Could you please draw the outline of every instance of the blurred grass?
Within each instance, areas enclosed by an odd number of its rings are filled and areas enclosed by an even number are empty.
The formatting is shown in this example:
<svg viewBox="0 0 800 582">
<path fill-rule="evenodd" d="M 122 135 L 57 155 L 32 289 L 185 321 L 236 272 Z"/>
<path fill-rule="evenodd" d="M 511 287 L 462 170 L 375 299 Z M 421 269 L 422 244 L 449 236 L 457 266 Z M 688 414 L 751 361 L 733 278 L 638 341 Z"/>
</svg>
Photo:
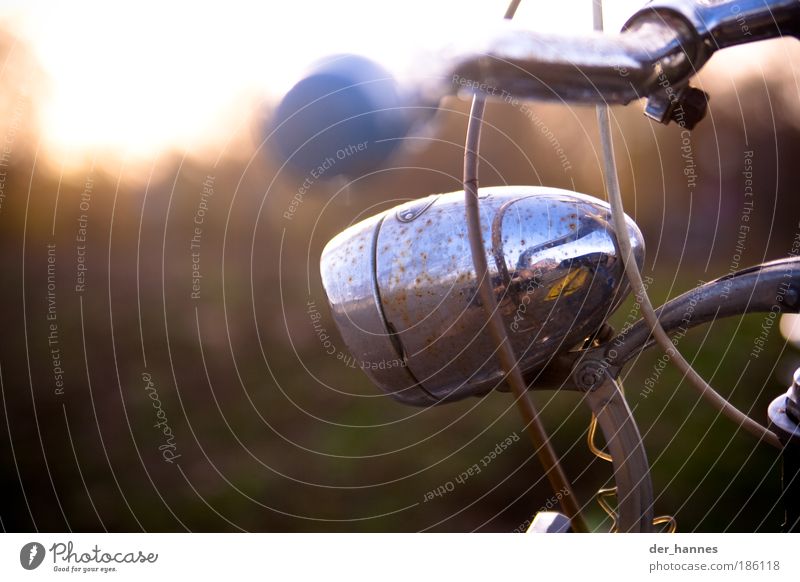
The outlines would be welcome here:
<svg viewBox="0 0 800 582">
<path fill-rule="evenodd" d="M 316 263 L 324 243 L 362 213 L 371 214 L 402 199 L 459 189 L 466 104 L 452 99 L 436 121 L 438 142 L 396 158 L 386 172 L 363 178 L 331 202 L 340 184 L 317 182 L 290 223 L 282 215 L 303 178 L 281 173 L 268 153 L 252 151 L 219 161 L 166 156 L 158 160 L 150 183 L 134 168 L 96 168 L 89 223 L 88 290 L 80 296 L 74 292 L 76 222 L 86 172 L 61 175 L 56 167 L 37 165 L 34 148 L 15 152 L 0 220 L 0 319 L 5 339 L 0 345 L 4 397 L 0 447 L 3 527 L 10 530 L 109 530 L 414 531 L 513 531 L 552 497 L 507 393 L 426 410 L 409 409 L 379 394 L 363 374 L 324 354 L 305 311 L 308 298 L 315 300 L 337 347 L 345 350 L 326 308 Z M 766 106 L 776 88 L 741 86 L 742 118 L 729 91 L 718 90 L 712 103 L 714 119 L 691 134 L 701 185 L 692 192 L 685 186 L 678 130 L 649 125 L 634 108 L 619 111 L 619 156 L 627 207 L 646 235 L 653 301 L 659 303 L 729 270 L 741 212 L 741 151 L 754 149 L 758 194 L 742 266 L 785 255 L 797 228 L 797 128 L 789 123 L 748 125 L 746 139 L 742 119 Z M 709 409 L 669 365 L 645 398 L 641 390 L 660 354 L 654 348 L 640 357 L 625 373 L 624 383 L 650 457 L 659 513 L 675 514 L 680 531 L 778 531 L 779 468 L 774 452 L 755 443 Z M 483 184 L 542 184 L 602 195 L 592 108 L 537 107 L 537 111 L 568 153 L 573 169 L 565 173 L 550 143 L 512 109 L 489 106 L 483 149 Z M 763 315 L 721 320 L 688 334 L 679 347 L 720 392 L 764 423 L 767 403 L 784 389 L 800 358 L 774 328 L 759 359 L 749 357 Z M 608 464 L 594 459 L 584 444 L 590 414 L 577 395 L 542 392 L 533 395 L 592 524 L 608 528 L 608 521 L 590 498 L 612 475 Z M 54 395 L 47 340 L 46 242 L 56 242 L 58 324 L 67 384 L 64 397 Z M 191 301 L 191 263 L 188 246 L 205 177 L 215 175 L 215 192 L 202 233 L 202 298 Z M 181 455 L 179 467 L 162 461 L 152 407 L 140 380 L 144 369 L 153 375 Z M 515 431 L 521 437 L 479 473 L 440 497 L 424 502 L 427 493 L 453 480 Z M 612 320 L 619 326 L 631 307 L 630 299 Z"/>
</svg>

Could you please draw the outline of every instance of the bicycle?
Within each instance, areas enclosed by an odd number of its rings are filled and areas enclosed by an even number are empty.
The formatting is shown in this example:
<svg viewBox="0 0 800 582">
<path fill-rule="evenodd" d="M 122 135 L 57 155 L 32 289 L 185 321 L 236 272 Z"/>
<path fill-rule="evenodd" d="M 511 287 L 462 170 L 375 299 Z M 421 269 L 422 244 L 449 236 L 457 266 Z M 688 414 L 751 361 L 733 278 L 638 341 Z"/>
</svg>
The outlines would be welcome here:
<svg viewBox="0 0 800 582">
<path fill-rule="evenodd" d="M 673 346 L 668 336 L 721 317 L 773 310 L 778 297 L 781 312 L 800 312 L 800 258 L 794 256 L 745 269 L 703 285 L 653 310 L 640 274 L 644 241 L 634 222 L 623 214 L 606 106 L 647 98 L 646 116 L 690 130 L 705 116 L 708 96 L 688 83 L 715 51 L 746 42 L 800 33 L 800 3 L 791 0 L 735 1 L 656 0 L 631 16 L 620 34 L 566 37 L 505 30 L 488 42 L 484 51 L 454 56 L 442 81 L 421 88 L 417 96 L 426 102 L 467 89 L 474 94 L 465 148 L 463 191 L 407 203 L 350 227 L 331 241 L 321 255 L 323 281 L 336 324 L 353 355 L 363 362 L 400 362 L 402 366 L 366 367 L 372 381 L 399 401 L 415 405 L 439 404 L 504 387 L 512 391 L 554 491 L 569 491 L 560 499 L 563 513 L 541 512 L 528 531 L 587 531 L 568 481 L 526 391 L 547 389 L 581 391 L 594 415 L 589 438 L 594 454 L 612 462 L 616 488 L 599 491 L 598 500 L 613 519 L 612 531 L 647 532 L 666 522 L 674 532 L 675 522 L 670 516 L 654 517 L 652 484 L 642 438 L 617 380 L 625 365 L 644 350 L 658 344 L 713 406 L 765 443 L 783 449 L 785 531 L 799 531 L 800 519 L 797 491 L 800 472 L 800 369 L 792 386 L 769 406 L 769 429 L 739 411 L 706 384 Z M 610 205 L 580 194 L 538 187 L 478 188 L 479 139 L 485 99 L 499 96 L 523 99 L 557 98 L 566 102 L 597 103 Z M 606 322 L 631 287 L 644 318 L 616 334 Z M 593 444 L 597 425 L 605 437 L 608 454 Z M 409 124 L 397 124 L 391 134 L 406 131 Z M 607 501 L 614 493 L 619 503 L 615 511 Z M 511 18 L 519 1 L 511 3 L 505 18 Z M 521 236 L 519 243 L 509 241 L 509 230 Z M 291 101 L 291 112 L 308 107 Z M 297 151 L 303 144 L 292 143 L 286 151 Z"/>
</svg>

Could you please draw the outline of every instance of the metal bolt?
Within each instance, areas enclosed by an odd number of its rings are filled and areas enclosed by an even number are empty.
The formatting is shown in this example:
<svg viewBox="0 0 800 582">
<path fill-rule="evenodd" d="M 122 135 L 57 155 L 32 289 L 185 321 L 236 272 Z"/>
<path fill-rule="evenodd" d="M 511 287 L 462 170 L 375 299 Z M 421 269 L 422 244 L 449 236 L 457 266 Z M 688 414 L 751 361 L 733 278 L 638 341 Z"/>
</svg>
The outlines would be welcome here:
<svg viewBox="0 0 800 582">
<path fill-rule="evenodd" d="M 603 371 L 600 365 L 596 362 L 587 362 L 579 369 L 575 375 L 575 381 L 579 388 L 586 391 L 590 391 L 594 389 L 600 381 L 602 377 Z"/>
<path fill-rule="evenodd" d="M 708 94 L 701 90 L 693 87 L 688 87 L 682 92 L 679 99 L 683 115 L 683 126 L 690 130 L 693 129 L 696 124 L 703 119 L 706 114 L 709 98 Z M 675 108 L 670 113 L 671 119 L 676 122 L 680 121 L 680 116 Z"/>
</svg>

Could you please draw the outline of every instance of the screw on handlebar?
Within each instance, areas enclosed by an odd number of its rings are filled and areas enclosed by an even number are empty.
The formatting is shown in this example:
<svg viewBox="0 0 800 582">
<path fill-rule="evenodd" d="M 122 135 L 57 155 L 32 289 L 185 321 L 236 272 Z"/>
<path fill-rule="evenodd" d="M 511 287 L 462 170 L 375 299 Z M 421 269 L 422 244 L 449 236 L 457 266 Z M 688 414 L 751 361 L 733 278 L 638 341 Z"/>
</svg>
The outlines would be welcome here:
<svg viewBox="0 0 800 582">
<path fill-rule="evenodd" d="M 662 124 L 667 124 L 671 121 L 677 122 L 680 126 L 690 130 L 706 116 L 709 97 L 707 93 L 701 90 L 687 85 L 679 91 L 669 90 L 661 91 L 649 97 L 645 108 L 645 115 Z"/>
</svg>

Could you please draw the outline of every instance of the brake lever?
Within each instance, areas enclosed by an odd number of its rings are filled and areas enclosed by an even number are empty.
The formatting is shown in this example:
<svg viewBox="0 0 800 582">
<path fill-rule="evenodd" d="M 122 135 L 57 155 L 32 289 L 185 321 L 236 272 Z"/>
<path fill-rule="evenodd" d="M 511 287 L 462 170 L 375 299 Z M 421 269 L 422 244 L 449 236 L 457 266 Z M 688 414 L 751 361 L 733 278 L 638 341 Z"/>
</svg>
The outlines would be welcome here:
<svg viewBox="0 0 800 582">
<path fill-rule="evenodd" d="M 684 29 L 691 31 L 689 35 L 683 34 L 682 44 L 692 66 L 683 79 L 668 74 L 659 63 L 659 82 L 654 91 L 648 95 L 644 114 L 663 125 L 673 121 L 690 130 L 705 116 L 709 97 L 707 93 L 689 85 L 689 78 L 699 70 L 717 50 L 737 45 L 788 35 L 796 37 L 800 36 L 800 3 L 796 0 L 653 0 L 629 19 L 622 30 L 634 29 L 642 22 L 652 22 L 654 17 L 659 20 L 678 19 L 686 25 Z"/>
</svg>

